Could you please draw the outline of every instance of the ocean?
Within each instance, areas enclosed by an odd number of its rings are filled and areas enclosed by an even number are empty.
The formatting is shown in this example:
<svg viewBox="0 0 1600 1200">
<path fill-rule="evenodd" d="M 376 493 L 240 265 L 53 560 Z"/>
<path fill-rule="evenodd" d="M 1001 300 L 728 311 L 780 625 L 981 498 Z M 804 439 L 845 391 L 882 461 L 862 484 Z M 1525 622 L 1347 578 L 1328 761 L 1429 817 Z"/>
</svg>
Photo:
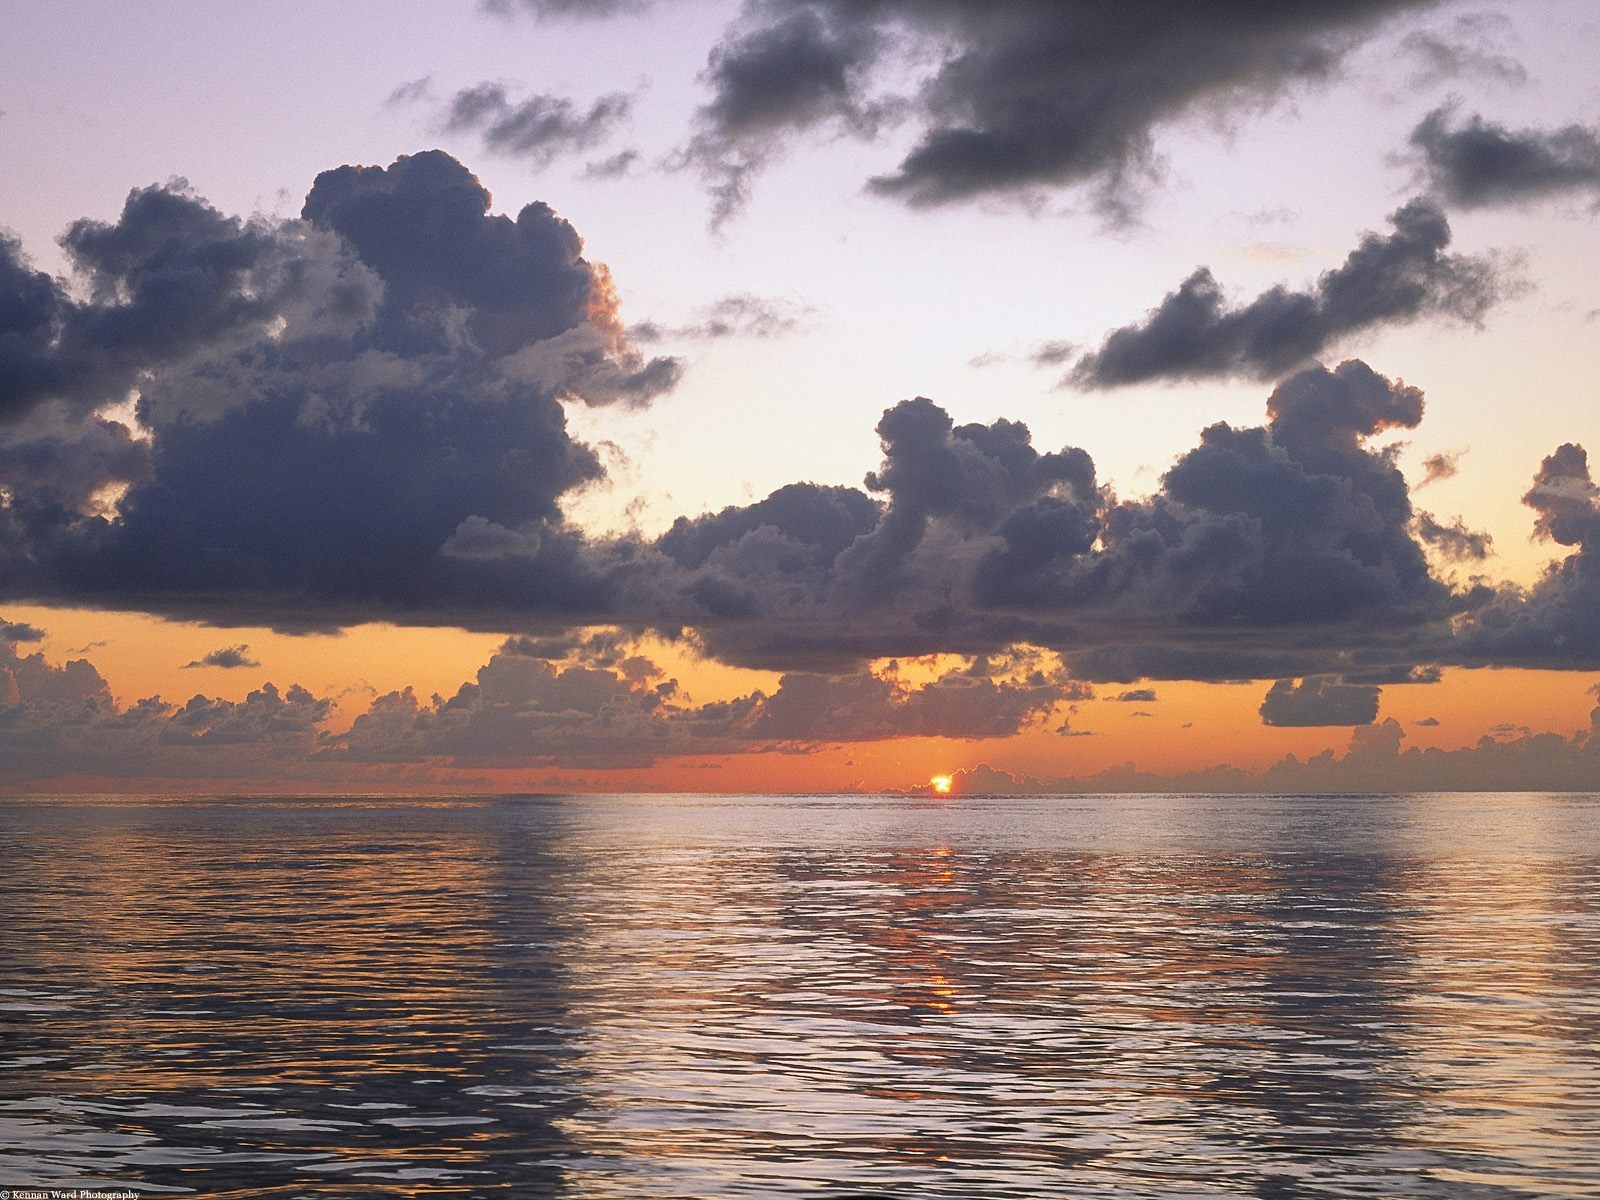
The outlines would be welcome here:
<svg viewBox="0 0 1600 1200">
<path fill-rule="evenodd" d="M 1263 1197 L 1600 1197 L 1600 796 L 1477 794 L 1319 797 L 1109 796 L 1092 797 L 650 796 L 426 798 L 18 799 L 0 800 L 0 1190 L 97 1188 L 204 1197 Z"/>
</svg>

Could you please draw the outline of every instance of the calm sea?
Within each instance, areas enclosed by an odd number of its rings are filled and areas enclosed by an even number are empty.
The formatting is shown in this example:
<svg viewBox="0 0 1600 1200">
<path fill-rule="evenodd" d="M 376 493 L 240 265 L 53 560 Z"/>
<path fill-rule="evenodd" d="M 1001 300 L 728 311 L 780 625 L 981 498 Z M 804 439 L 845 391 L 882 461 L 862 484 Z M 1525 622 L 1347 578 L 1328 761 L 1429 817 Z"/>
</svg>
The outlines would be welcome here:
<svg viewBox="0 0 1600 1200">
<path fill-rule="evenodd" d="M 1312 799 L 1172 796 L 923 800 L 826 796 L 0 801 L 0 1188 L 108 1186 L 204 1197 L 1446 1197 L 1600 1196 L 1600 797 L 1567 795 L 1414 795 Z"/>
</svg>

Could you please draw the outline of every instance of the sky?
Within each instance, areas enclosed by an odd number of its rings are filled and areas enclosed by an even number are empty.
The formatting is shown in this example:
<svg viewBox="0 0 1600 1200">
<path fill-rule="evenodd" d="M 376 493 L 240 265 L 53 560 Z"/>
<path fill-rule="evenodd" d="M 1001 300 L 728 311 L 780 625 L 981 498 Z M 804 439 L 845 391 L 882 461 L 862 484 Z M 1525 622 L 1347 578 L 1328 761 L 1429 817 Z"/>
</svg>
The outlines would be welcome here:
<svg viewBox="0 0 1600 1200">
<path fill-rule="evenodd" d="M 926 788 L 941 775 L 958 791 L 1566 789 L 1600 788 L 1600 493 L 1584 447 L 1600 445 L 1600 86 L 1592 73 L 1600 16 L 1586 0 L 1335 0 L 1311 7 L 1238 0 L 392 0 L 327 6 L 182 3 L 1 2 L 8 30 L 0 61 L 0 790 L 31 792 L 867 791 Z"/>
</svg>

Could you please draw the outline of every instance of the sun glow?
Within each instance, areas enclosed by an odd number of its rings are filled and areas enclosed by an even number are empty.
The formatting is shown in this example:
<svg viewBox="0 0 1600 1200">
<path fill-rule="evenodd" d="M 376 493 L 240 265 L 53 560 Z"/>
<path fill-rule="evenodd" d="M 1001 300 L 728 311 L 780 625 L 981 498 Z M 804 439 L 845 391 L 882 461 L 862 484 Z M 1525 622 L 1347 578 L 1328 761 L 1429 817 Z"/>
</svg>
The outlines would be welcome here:
<svg viewBox="0 0 1600 1200">
<path fill-rule="evenodd" d="M 935 793 L 943 795 L 950 793 L 952 785 L 952 777 L 944 775 L 938 775 L 931 778 L 930 783 Z"/>
</svg>

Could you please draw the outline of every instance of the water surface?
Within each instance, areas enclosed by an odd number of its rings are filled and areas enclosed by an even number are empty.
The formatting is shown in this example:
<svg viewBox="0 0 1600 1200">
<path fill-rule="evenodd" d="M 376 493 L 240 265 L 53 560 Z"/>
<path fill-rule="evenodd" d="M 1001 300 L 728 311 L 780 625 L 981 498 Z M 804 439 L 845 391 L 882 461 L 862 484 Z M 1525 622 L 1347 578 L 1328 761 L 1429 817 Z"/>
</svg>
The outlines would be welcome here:
<svg viewBox="0 0 1600 1200">
<path fill-rule="evenodd" d="M 121 1184 L 149 1194 L 297 1197 L 1425 1197 L 1600 1197 L 1600 797 L 1448 795 L 1344 798 L 1140 797 L 958 799 L 667 797 L 447 800 L 13 800 L 0 802 L 0 1188 Z"/>
</svg>

